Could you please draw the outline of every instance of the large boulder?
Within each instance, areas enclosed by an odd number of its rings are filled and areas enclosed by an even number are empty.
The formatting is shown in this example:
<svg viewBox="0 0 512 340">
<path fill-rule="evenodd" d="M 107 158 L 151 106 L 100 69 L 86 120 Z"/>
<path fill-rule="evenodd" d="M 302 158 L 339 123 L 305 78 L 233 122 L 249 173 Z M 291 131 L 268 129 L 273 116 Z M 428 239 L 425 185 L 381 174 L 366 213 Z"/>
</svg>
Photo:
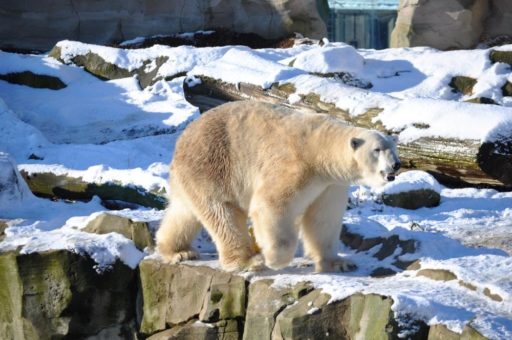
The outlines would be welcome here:
<svg viewBox="0 0 512 340">
<path fill-rule="evenodd" d="M 148 259 L 143 261 L 139 264 L 140 274 L 142 305 L 142 317 L 140 329 L 143 334 L 153 334 L 174 326 L 183 324 L 191 320 L 195 320 L 210 324 L 218 330 L 223 328 L 233 333 L 233 327 L 221 328 L 217 322 L 225 321 L 234 322 L 238 325 L 236 329 L 241 327 L 245 316 L 247 292 L 245 279 L 240 276 L 234 275 L 218 270 L 202 266 L 168 265 L 156 260 Z"/>
<path fill-rule="evenodd" d="M 440 1 L 418 0 L 401 0 L 396 24 L 391 37 L 391 47 L 429 46 L 444 50 L 453 49 L 464 49 L 473 48 L 482 41 L 487 41 L 504 34 L 509 34 L 512 29 L 512 8 L 508 0 L 450 0 Z"/>
<path fill-rule="evenodd" d="M 26 254 L 10 252 L 0 254 L 0 335 L 0 339 L 30 339 L 79 338 L 104 334 L 113 339 L 126 338 L 126 333 L 134 330 L 136 277 L 135 271 L 120 262 L 116 262 L 109 271 L 97 273 L 94 268 L 95 262 L 89 258 L 63 250 Z"/>
<path fill-rule="evenodd" d="M 321 38 L 327 35 L 326 22 L 328 14 L 327 0 L 278 0 L 256 1 L 212 0 L 149 1 L 126 0 L 98 1 L 77 0 L 72 2 L 62 1 L 41 0 L 36 2 L 18 1 L 4 1 L 0 13 L 0 48 L 9 48 L 48 50 L 59 40 L 68 39 L 101 44 L 105 44 L 139 37 L 220 28 L 232 29 L 240 33 L 255 33 L 267 39 L 279 38 L 298 32 L 313 38 Z"/>
</svg>

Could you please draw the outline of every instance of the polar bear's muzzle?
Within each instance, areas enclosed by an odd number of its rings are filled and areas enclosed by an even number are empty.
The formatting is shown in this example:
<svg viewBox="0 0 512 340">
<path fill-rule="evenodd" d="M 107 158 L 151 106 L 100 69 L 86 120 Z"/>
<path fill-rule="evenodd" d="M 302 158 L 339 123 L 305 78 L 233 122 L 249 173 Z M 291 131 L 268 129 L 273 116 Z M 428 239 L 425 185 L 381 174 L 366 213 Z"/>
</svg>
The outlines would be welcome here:
<svg viewBox="0 0 512 340">
<path fill-rule="evenodd" d="M 396 172 L 400 169 L 401 165 L 402 164 L 398 161 L 396 161 L 393 165 L 392 167 L 393 171 L 389 172 L 382 171 L 380 172 L 384 179 L 389 182 L 394 181 L 396 176 Z"/>
</svg>

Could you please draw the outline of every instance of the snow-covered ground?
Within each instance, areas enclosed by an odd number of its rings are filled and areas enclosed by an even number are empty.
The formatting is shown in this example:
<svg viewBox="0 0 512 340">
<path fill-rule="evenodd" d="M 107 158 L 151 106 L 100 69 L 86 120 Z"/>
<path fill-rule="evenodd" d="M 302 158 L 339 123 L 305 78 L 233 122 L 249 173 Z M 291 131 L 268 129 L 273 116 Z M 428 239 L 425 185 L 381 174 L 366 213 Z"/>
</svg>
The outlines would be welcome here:
<svg viewBox="0 0 512 340">
<path fill-rule="evenodd" d="M 165 55 L 168 59 L 157 72 L 163 77 L 187 72 L 190 80 L 195 75 L 208 75 L 232 83 L 247 82 L 266 87 L 275 82 L 295 83 L 297 93 L 289 98 L 292 102 L 298 94 L 317 93 L 327 102 L 331 102 L 355 115 L 371 107 L 385 108 L 378 116 L 387 127 L 400 131 L 401 140 L 413 140 L 425 135 L 481 140 L 492 139 L 497 132 L 512 135 L 512 97 L 503 97 L 500 90 L 507 80 L 512 82 L 512 73 L 508 64 L 490 63 L 488 50 L 442 52 L 428 48 L 417 48 L 357 51 L 345 44 L 303 45 L 287 49 L 269 49 L 253 50 L 242 46 L 206 48 L 156 46 L 141 50 L 124 50 L 64 41 L 59 44 L 66 62 L 74 56 L 92 51 L 107 61 L 129 70 L 141 67 L 145 61 Z M 160 81 L 142 90 L 134 77 L 103 82 L 75 65 L 65 65 L 45 55 L 22 55 L 0 52 L 0 74 L 26 71 L 59 77 L 68 87 L 60 90 L 37 89 L 0 81 L 0 147 L 1 161 L 16 162 L 18 169 L 31 173 L 50 172 L 78 177 L 92 183 L 115 181 L 124 185 L 133 185 L 149 190 L 168 189 L 166 182 L 175 141 L 188 122 L 198 117 L 199 111 L 185 100 L 182 85 L 184 77 Z M 358 264 L 358 271 L 336 275 L 314 275 L 309 267 L 296 266 L 273 275 L 278 285 L 306 279 L 338 299 L 356 292 L 387 294 L 394 298 L 394 311 L 400 316 L 408 314 L 432 324 L 441 323 L 458 332 L 470 321 L 479 332 L 493 339 L 512 339 L 512 260 L 503 250 L 470 247 L 460 244 L 481 244 L 483 240 L 491 238 L 512 240 L 512 192 L 501 193 L 488 189 L 447 189 L 423 174 L 402 174 L 386 192 L 427 187 L 441 193 L 441 205 L 412 211 L 382 205 L 378 199 L 380 192 L 361 187 L 351 188 L 351 207 L 344 220 L 349 230 L 369 237 L 397 235 L 403 240 L 419 240 L 420 248 L 413 254 L 403 255 L 403 260 L 421 259 L 422 268 L 449 269 L 460 279 L 477 287 L 474 292 L 453 281 L 443 282 L 415 276 L 415 271 L 402 271 L 389 278 L 370 278 L 369 273 L 378 266 L 398 270 L 387 260 L 378 261 L 372 256 L 378 249 L 357 253 L 340 245 L 340 250 Z M 97 213 L 105 209 L 97 197 L 89 202 L 56 202 L 35 197 L 21 184 L 22 195 L 14 197 L 0 194 L 0 219 L 7 220 L 6 238 L 0 244 L 3 251 L 20 247 L 23 253 L 51 249 L 67 249 L 88 254 L 97 261 L 99 268 L 105 268 L 118 258 L 133 267 L 146 255 L 134 247 L 132 242 L 117 234 L 95 235 L 80 231 Z M 356 78 L 374 85 L 368 90 L 349 86 L 333 79 L 314 76 L 309 73 L 349 72 Z M 469 97 L 453 92 L 448 85 L 452 77 L 461 75 L 477 79 L 473 94 Z M 134 219 L 156 223 L 163 216 L 161 211 L 141 208 L 116 212 Z M 467 98 L 482 96 L 489 97 L 501 106 L 464 103 Z M 206 254 L 214 248 L 203 233 L 195 243 Z M 495 301 L 482 293 L 485 289 L 500 296 L 503 301 Z M 418 129 L 412 123 L 424 123 L 428 128 Z M 265 272 L 252 277 L 256 279 L 272 273 Z M 512 45 L 501 48 L 512 50 Z"/>
</svg>

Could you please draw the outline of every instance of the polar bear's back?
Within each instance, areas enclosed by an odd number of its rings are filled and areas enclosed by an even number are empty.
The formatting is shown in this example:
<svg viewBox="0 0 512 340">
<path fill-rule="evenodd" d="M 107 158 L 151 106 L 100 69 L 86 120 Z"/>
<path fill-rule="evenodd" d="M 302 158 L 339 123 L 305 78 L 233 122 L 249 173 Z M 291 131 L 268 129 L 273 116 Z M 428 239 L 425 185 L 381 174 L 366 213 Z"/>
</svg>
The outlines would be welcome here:
<svg viewBox="0 0 512 340">
<path fill-rule="evenodd" d="M 314 143 L 310 143 L 311 136 L 318 130 L 324 130 L 332 126 L 338 126 L 340 123 L 325 115 L 305 113 L 278 105 L 253 101 L 243 101 L 224 104 L 207 112 L 188 126 L 178 140 L 171 169 L 172 174 L 188 192 L 197 191 L 199 196 L 205 196 L 205 190 L 226 195 L 223 199 L 240 201 L 250 196 L 259 179 L 265 177 L 283 178 L 288 173 L 306 172 L 310 158 L 306 145 L 312 144 L 316 147 L 322 147 Z M 234 194 L 238 197 L 227 197 Z"/>
</svg>

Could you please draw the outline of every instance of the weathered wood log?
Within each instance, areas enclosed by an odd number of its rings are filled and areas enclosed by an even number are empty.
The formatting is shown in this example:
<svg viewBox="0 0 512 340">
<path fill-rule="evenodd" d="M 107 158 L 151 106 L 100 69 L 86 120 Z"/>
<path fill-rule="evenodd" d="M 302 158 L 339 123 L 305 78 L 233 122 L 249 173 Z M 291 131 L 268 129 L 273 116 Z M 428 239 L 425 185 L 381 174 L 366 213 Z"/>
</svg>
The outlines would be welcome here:
<svg viewBox="0 0 512 340">
<path fill-rule="evenodd" d="M 512 135 L 493 142 L 482 142 L 478 140 L 434 137 L 423 137 L 409 143 L 399 142 L 398 147 L 404 169 L 418 169 L 426 171 L 433 175 L 442 183 L 451 187 L 473 186 L 495 188 L 499 190 L 512 190 Z M 344 120 L 350 125 L 380 130 L 392 135 L 393 131 L 387 131 L 381 122 L 373 120 L 382 109 L 374 108 L 361 115 L 354 116 L 330 103 L 323 102 L 317 94 L 300 95 L 301 100 L 293 104 L 288 103 L 288 96 L 295 92 L 295 87 L 289 83 L 272 85 L 268 90 L 252 84 L 242 83 L 235 85 L 207 77 L 199 76 L 201 83 L 191 87 L 185 82 L 184 87 L 187 100 L 204 111 L 228 101 L 253 99 L 290 106 L 299 109 L 331 114 Z M 416 128 L 423 128 L 419 124 Z"/>
</svg>

